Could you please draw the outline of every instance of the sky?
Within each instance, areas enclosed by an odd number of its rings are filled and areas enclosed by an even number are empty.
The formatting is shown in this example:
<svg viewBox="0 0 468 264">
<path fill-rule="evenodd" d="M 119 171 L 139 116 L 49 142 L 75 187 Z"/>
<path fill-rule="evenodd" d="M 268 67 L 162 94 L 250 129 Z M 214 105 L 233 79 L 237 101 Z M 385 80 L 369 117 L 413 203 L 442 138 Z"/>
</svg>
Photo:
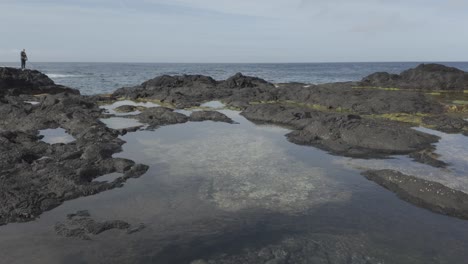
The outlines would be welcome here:
<svg viewBox="0 0 468 264">
<path fill-rule="evenodd" d="M 401 61 L 468 61 L 468 0 L 59 0 L 0 0 L 0 62 L 18 61 L 20 49 L 26 49 L 31 62 L 180 62 L 196 63 L 229 62 L 235 63 L 250 62 L 278 63 L 283 62 L 346 62 Z"/>
</svg>

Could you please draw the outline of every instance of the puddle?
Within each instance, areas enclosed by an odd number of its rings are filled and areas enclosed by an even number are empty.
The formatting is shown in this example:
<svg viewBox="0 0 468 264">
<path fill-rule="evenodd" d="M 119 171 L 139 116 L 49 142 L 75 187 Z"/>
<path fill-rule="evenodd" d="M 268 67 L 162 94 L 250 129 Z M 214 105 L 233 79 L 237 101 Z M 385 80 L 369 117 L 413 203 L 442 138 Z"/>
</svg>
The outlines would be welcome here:
<svg viewBox="0 0 468 264">
<path fill-rule="evenodd" d="M 138 121 L 134 119 L 129 118 L 117 117 L 114 117 L 110 118 L 100 119 L 100 121 L 104 123 L 108 127 L 114 129 L 122 129 L 136 127 L 140 126 L 144 126 L 144 124 L 143 124 Z"/>
<path fill-rule="evenodd" d="M 122 101 L 118 101 L 110 105 L 104 105 L 100 108 L 105 109 L 106 113 L 111 114 L 118 115 L 116 116 L 135 115 L 141 113 L 140 111 L 136 111 L 127 113 L 122 113 L 115 111 L 115 109 L 121 106 L 127 105 L 132 106 L 140 106 L 148 108 L 153 107 L 159 107 L 160 105 L 155 103 L 149 102 L 137 102 L 129 100 L 124 100 Z"/>
<path fill-rule="evenodd" d="M 73 142 L 75 139 L 72 135 L 68 134 L 63 128 L 58 128 L 56 129 L 49 129 L 41 130 L 40 129 L 39 134 L 43 136 L 42 141 L 43 141 L 49 144 L 63 143 L 66 144 Z"/>
<path fill-rule="evenodd" d="M 211 101 L 200 105 L 200 107 L 204 107 L 216 109 L 221 109 L 226 107 L 227 106 L 223 103 L 219 101 Z"/>
<path fill-rule="evenodd" d="M 118 178 L 123 176 L 123 174 L 121 173 L 109 173 L 111 174 L 107 174 L 94 179 L 93 182 L 112 182 Z"/>
<path fill-rule="evenodd" d="M 41 102 L 31 101 L 25 101 L 23 102 L 29 104 L 33 105 L 37 105 Z"/>
<path fill-rule="evenodd" d="M 294 246 L 294 251 L 281 247 L 276 251 L 294 254 L 306 254 L 301 259 L 313 259 L 317 251 L 306 250 L 308 245 L 320 245 L 313 248 L 328 249 L 333 256 L 338 251 L 351 259 L 361 253 L 379 258 L 381 263 L 463 263 L 468 256 L 468 222 L 434 213 L 418 208 L 399 199 L 395 195 L 360 175 L 363 168 L 393 166 L 413 170 L 422 169 L 426 175 L 438 170 L 400 156 L 390 160 L 364 160 L 336 157 L 316 148 L 291 144 L 285 136 L 290 130 L 270 125 L 254 125 L 234 111 L 221 110 L 239 125 L 211 122 L 202 123 L 192 122 L 158 128 L 154 131 L 139 131 L 121 136 L 127 143 L 123 145 L 123 151 L 113 156 L 131 159 L 151 167 L 143 177 L 128 180 L 124 187 L 69 201 L 54 210 L 45 213 L 35 222 L 0 226 L 0 254 L 6 263 L 187 263 L 199 259 L 210 259 L 213 254 L 238 254 L 287 241 Z M 58 237 L 52 228 L 56 222 L 65 219 L 66 215 L 79 210 L 87 210 L 98 219 L 118 219 L 134 224 L 145 223 L 144 231 L 129 235 L 112 231 L 103 233 L 89 241 Z M 447 172 L 452 177 L 461 179 L 462 162 L 445 155 L 447 151 L 440 145 L 437 152 L 454 164 Z M 113 180 L 120 175 L 110 173 L 95 180 Z M 117 117 L 116 123 L 135 120 Z M 468 186 L 468 182 L 458 181 L 459 186 Z M 246 263 L 241 257 L 236 263 Z M 452 145 L 461 144 L 455 140 Z"/>
</svg>

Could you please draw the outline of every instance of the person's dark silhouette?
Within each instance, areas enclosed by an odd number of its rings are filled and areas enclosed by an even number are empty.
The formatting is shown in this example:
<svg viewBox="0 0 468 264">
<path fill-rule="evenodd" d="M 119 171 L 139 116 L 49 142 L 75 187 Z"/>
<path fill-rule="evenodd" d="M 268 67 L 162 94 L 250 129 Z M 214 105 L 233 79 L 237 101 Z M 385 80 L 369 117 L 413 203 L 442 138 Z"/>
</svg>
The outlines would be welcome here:
<svg viewBox="0 0 468 264">
<path fill-rule="evenodd" d="M 23 49 L 23 51 L 21 53 L 21 69 L 23 69 L 23 71 L 26 67 L 26 62 L 28 59 L 27 55 L 26 54 L 25 49 Z"/>
</svg>

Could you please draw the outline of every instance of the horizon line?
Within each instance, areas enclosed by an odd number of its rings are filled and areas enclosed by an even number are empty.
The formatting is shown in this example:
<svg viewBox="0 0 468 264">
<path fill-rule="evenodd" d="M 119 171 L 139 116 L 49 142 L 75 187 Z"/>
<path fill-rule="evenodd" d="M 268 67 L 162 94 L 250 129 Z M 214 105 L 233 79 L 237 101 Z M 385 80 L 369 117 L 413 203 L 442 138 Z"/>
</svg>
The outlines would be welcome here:
<svg viewBox="0 0 468 264">
<path fill-rule="evenodd" d="M 428 60 L 426 61 L 335 61 L 303 62 L 149 62 L 127 61 L 42 61 L 30 62 L 31 64 L 36 63 L 96 63 L 123 64 L 127 63 L 136 64 L 323 64 L 330 63 L 328 64 L 347 63 L 468 63 L 468 61 L 458 60 L 437 61 L 437 60 L 432 61 Z M 1 63 L 17 63 L 21 63 L 18 61 L 6 61 Z"/>
</svg>

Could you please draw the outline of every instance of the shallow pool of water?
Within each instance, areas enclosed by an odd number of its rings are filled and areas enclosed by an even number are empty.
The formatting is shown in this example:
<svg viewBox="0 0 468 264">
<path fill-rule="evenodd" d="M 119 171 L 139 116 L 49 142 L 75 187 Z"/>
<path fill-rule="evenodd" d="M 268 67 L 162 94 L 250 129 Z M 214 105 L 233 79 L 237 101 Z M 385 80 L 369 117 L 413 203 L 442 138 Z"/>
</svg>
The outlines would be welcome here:
<svg viewBox="0 0 468 264">
<path fill-rule="evenodd" d="M 434 213 L 418 208 L 399 199 L 393 194 L 361 176 L 360 171 L 370 168 L 391 167 L 408 170 L 422 177 L 435 172 L 442 174 L 442 170 L 416 163 L 405 157 L 383 160 L 365 160 L 337 157 L 312 147 L 293 145 L 284 136 L 289 130 L 274 126 L 253 124 L 234 111 L 220 111 L 240 124 L 230 124 L 208 121 L 165 126 L 153 131 L 138 131 L 121 137 L 127 142 L 120 153 L 113 156 L 131 159 L 150 166 L 149 171 L 140 178 L 129 180 L 124 187 L 67 202 L 55 209 L 45 213 L 35 222 L 0 226 L 0 255 L 5 263 L 187 263 L 199 259 L 210 260 L 214 255 L 235 256 L 278 245 L 290 254 L 302 254 L 309 258 L 313 252 L 306 250 L 310 242 L 331 254 L 343 254 L 351 259 L 360 255 L 380 261 L 375 263 L 463 263 L 468 257 L 468 222 Z M 143 223 L 147 226 L 143 231 L 130 235 L 120 231 L 106 232 L 88 241 L 59 237 L 54 233 L 53 225 L 77 210 L 89 210 L 92 216 L 99 220 L 119 219 L 134 224 Z M 461 173 L 464 163 L 447 156 L 451 149 L 444 150 L 443 144 L 451 142 L 449 137 L 442 135 L 442 141 L 437 147 L 438 153 L 453 165 L 445 171 L 448 176 L 446 183 L 464 186 L 468 185 Z"/>
<path fill-rule="evenodd" d="M 115 115 L 119 116 L 131 115 L 135 115 L 140 113 L 140 111 L 137 111 L 126 113 L 117 112 L 115 109 L 121 106 L 126 106 L 124 105 L 133 106 L 139 106 L 147 108 L 155 107 L 159 107 L 161 105 L 151 102 L 137 102 L 129 100 L 121 100 L 109 105 L 104 105 L 100 107 L 105 110 L 106 113 Z"/>
<path fill-rule="evenodd" d="M 67 133 L 65 129 L 61 128 L 56 128 L 58 129 L 49 129 L 41 130 L 40 129 L 39 134 L 44 137 L 41 140 L 49 144 L 53 144 L 60 143 L 67 144 L 72 142 L 76 139 L 71 135 Z"/>
<path fill-rule="evenodd" d="M 109 118 L 104 118 L 99 120 L 104 123 L 107 127 L 114 129 L 118 129 L 131 128 L 135 127 L 144 126 L 144 124 L 139 122 L 135 119 L 120 117 L 113 117 Z"/>
</svg>

